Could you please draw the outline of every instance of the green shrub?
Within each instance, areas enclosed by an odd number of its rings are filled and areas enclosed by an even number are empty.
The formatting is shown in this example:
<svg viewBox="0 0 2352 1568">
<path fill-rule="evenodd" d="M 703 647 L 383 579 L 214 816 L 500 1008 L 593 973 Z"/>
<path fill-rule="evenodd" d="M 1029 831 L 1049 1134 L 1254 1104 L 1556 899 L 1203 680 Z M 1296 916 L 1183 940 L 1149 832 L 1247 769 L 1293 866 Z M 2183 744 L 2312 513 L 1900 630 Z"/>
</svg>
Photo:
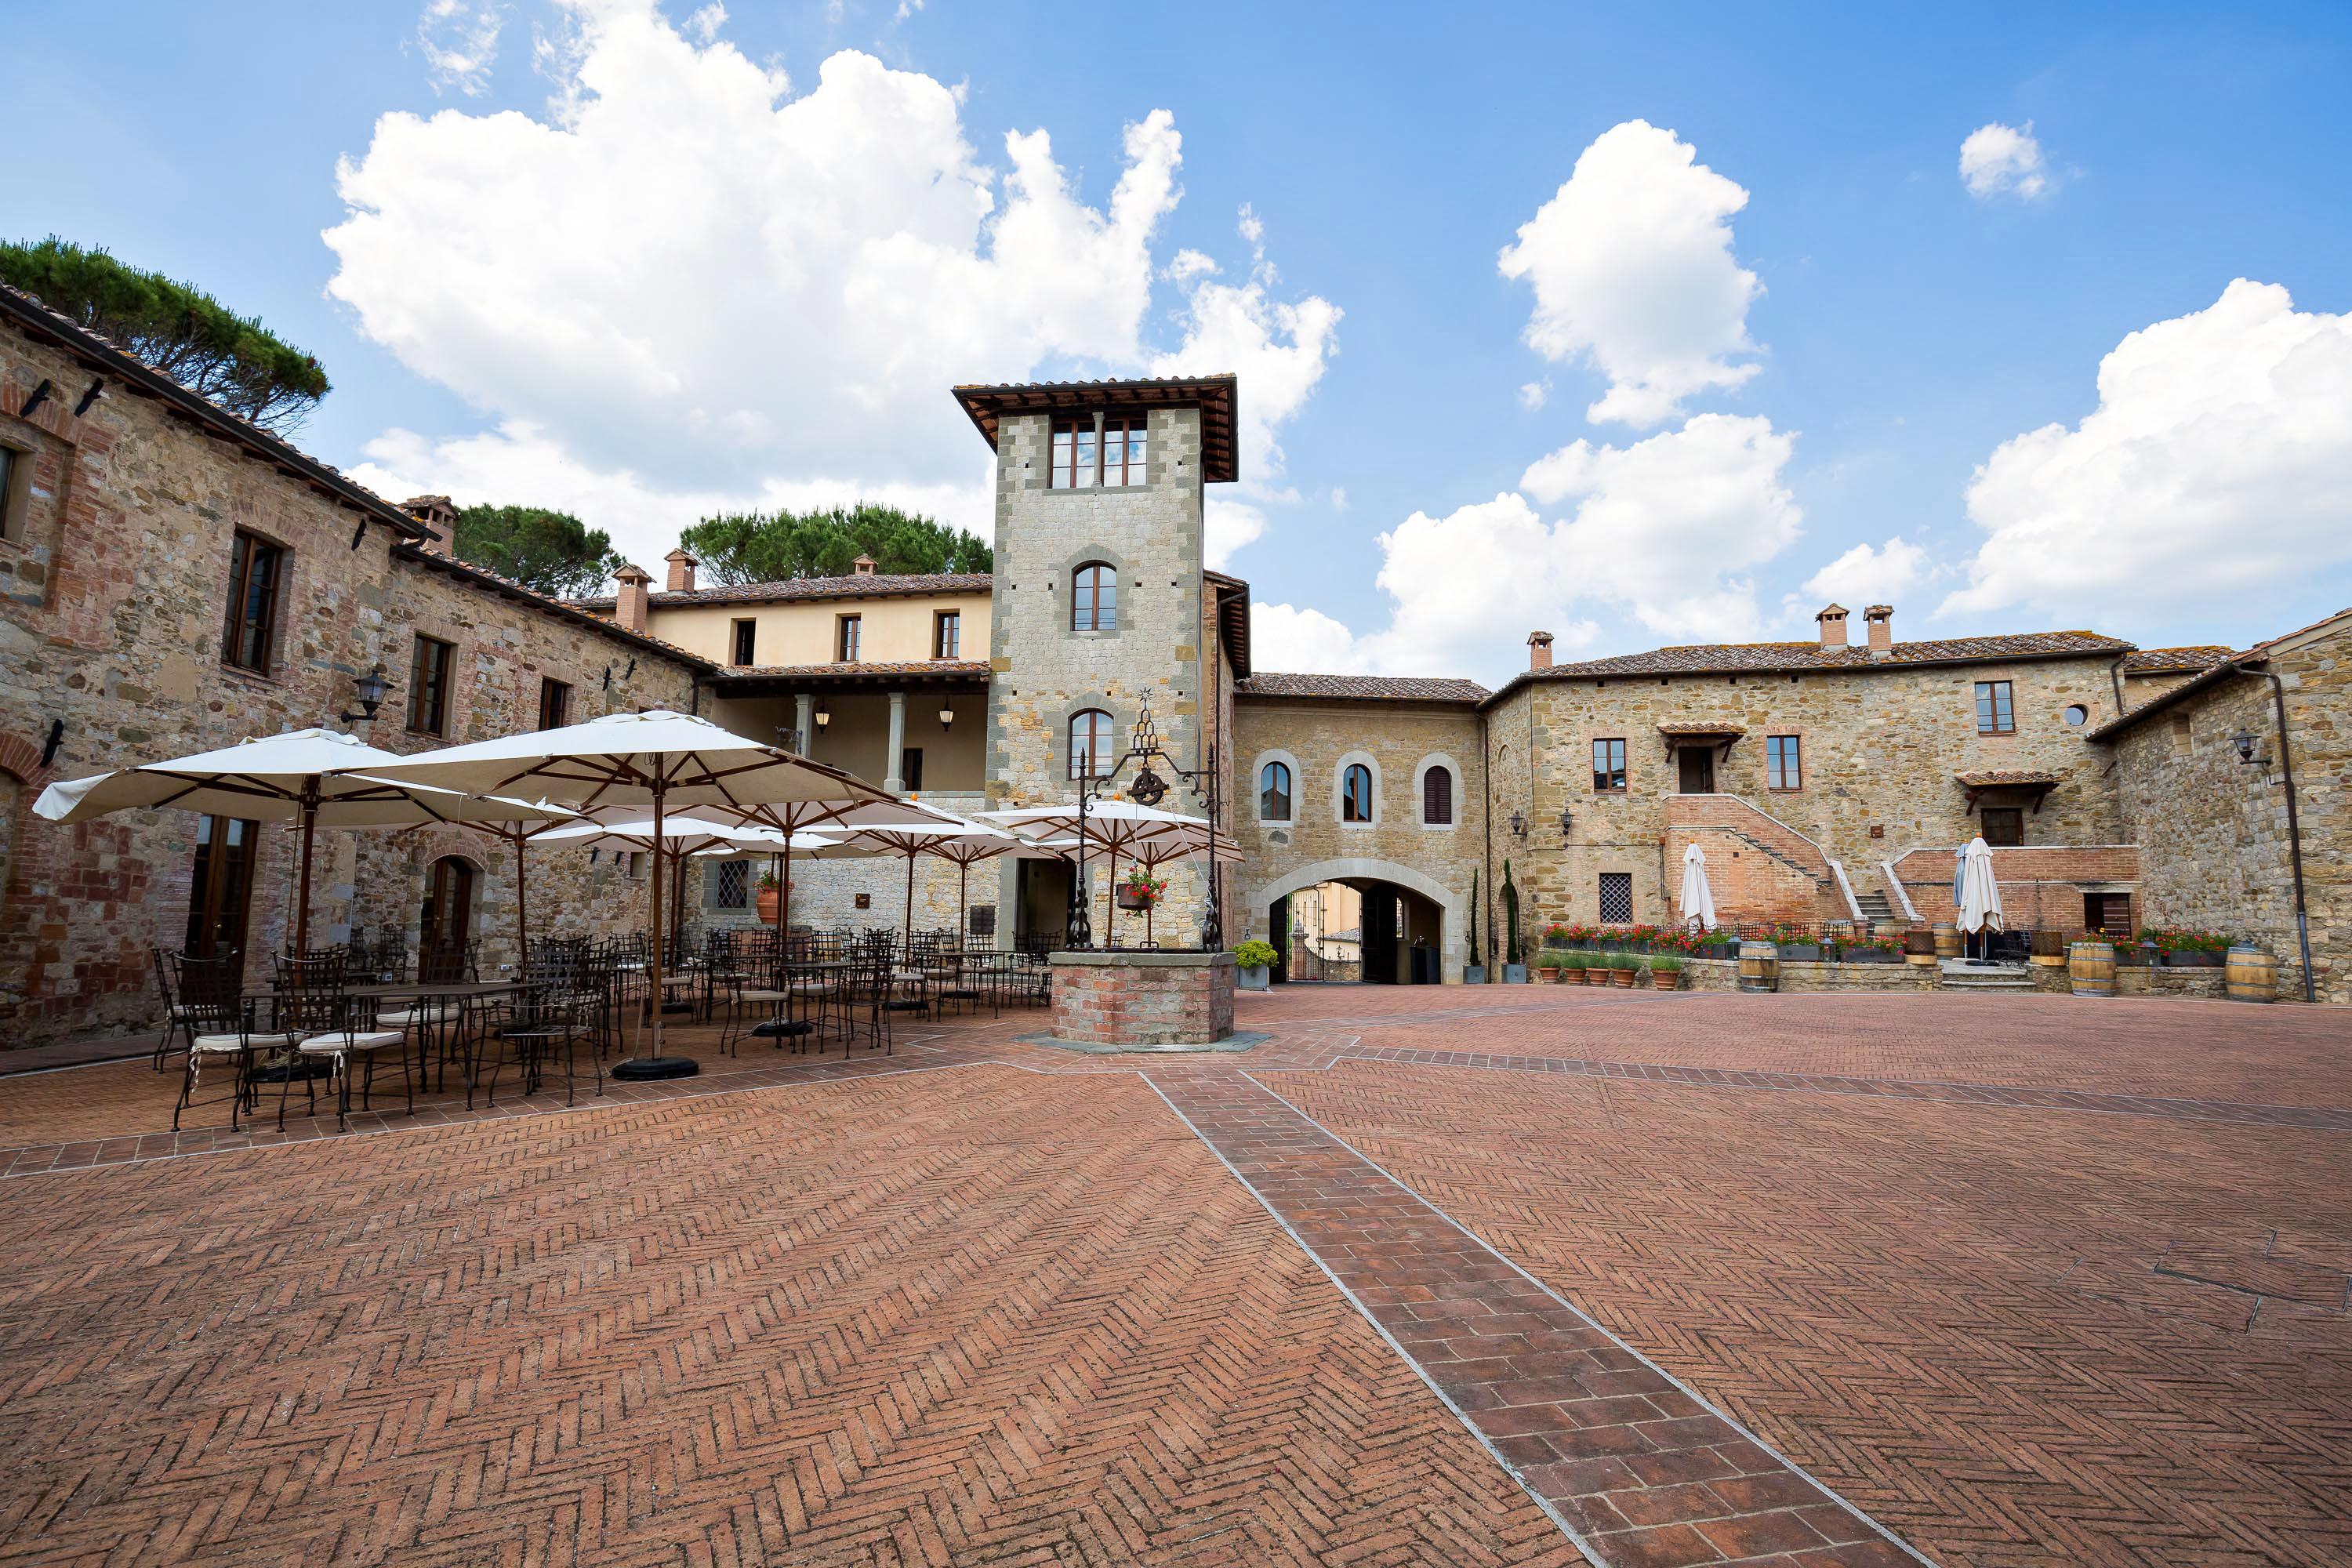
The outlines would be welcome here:
<svg viewBox="0 0 2352 1568">
<path fill-rule="evenodd" d="M 1253 939 L 1243 942 L 1235 950 L 1236 963 L 1244 968 L 1260 968 L 1273 965 L 1278 955 L 1276 949 L 1268 942 Z"/>
<path fill-rule="evenodd" d="M 1564 967 L 1565 955 L 1554 950 L 1546 949 L 1539 952 L 1534 961 L 1535 966 L 1542 970 L 1557 970 Z"/>
<path fill-rule="evenodd" d="M 1562 967 L 1580 971 L 1587 969 L 1590 965 L 1591 954 L 1579 951 L 1570 951 L 1561 955 Z"/>
<path fill-rule="evenodd" d="M 1650 967 L 1654 970 L 1668 973 L 1680 973 L 1685 964 L 1684 959 L 1675 955 L 1659 955 L 1651 961 Z"/>
</svg>

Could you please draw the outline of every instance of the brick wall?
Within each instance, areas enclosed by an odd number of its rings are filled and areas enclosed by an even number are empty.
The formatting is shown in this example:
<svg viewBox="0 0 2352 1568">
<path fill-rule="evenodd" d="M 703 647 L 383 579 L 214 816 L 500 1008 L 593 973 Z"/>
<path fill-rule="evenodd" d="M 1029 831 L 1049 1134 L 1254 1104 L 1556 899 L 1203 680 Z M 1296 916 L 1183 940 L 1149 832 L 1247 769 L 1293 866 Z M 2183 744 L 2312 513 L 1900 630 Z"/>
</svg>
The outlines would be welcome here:
<svg viewBox="0 0 2352 1568">
<path fill-rule="evenodd" d="M 1055 963 L 1052 974 L 1054 1033 L 1062 1039 L 1088 1044 L 1154 1046 L 1212 1043 L 1233 1034 L 1237 969 L 1231 954 L 1087 954 L 1075 963 L 1066 954 Z"/>
<path fill-rule="evenodd" d="M 2084 924 L 2084 896 L 2092 892 L 2132 894 L 2136 911 L 2142 853 L 2130 845 L 2097 847 L 2003 847 L 1992 848 L 1995 880 L 2000 891 L 2005 921 L 2010 929 L 2081 930 Z M 1953 860 L 1958 846 L 1909 848 L 1893 859 L 1895 869 L 1920 919 L 1931 924 L 1951 922 L 1958 913 L 1951 895 Z"/>
</svg>

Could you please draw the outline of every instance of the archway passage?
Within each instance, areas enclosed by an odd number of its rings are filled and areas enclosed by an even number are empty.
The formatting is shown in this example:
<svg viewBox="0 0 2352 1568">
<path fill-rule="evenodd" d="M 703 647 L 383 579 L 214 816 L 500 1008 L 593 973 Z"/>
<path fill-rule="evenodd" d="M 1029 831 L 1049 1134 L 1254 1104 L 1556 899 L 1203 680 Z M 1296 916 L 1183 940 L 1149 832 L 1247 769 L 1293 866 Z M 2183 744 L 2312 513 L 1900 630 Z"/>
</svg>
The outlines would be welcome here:
<svg viewBox="0 0 2352 1568">
<path fill-rule="evenodd" d="M 1443 910 L 1433 899 L 1400 884 L 1370 877 L 1344 877 L 1301 888 L 1276 900 L 1269 912 L 1287 928 L 1288 941 L 1276 942 L 1286 960 L 1281 978 L 1288 981 L 1409 984 L 1442 982 Z"/>
</svg>

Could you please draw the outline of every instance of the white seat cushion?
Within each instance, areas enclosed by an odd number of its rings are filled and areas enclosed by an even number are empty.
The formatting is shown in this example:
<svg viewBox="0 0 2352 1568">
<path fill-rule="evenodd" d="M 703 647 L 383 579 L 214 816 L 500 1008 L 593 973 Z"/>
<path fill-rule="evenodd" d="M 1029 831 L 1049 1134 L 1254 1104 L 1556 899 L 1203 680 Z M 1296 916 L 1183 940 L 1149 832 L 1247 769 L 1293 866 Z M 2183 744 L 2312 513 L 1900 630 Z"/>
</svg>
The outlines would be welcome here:
<svg viewBox="0 0 2352 1568">
<path fill-rule="evenodd" d="M 779 990 L 745 988 L 737 994 L 737 999 L 742 1003 L 769 1004 L 782 1002 L 789 999 L 790 993 Z"/>
<path fill-rule="evenodd" d="M 193 1042 L 193 1048 L 198 1052 L 215 1053 L 233 1053 L 247 1047 L 258 1049 L 282 1048 L 293 1043 L 295 1037 L 286 1034 L 257 1034 L 242 1037 L 234 1034 L 196 1037 Z"/>
<path fill-rule="evenodd" d="M 302 1053 L 328 1055 L 353 1052 L 367 1052 L 404 1045 L 404 1036 L 397 1031 L 375 1031 L 355 1030 L 320 1035 L 302 1039 L 299 1047 Z"/>
<path fill-rule="evenodd" d="M 380 1028 L 408 1028 L 421 1024 L 443 1022 L 457 1016 L 455 1010 L 443 1004 L 432 1004 L 398 1012 L 380 1014 L 376 1021 Z"/>
</svg>

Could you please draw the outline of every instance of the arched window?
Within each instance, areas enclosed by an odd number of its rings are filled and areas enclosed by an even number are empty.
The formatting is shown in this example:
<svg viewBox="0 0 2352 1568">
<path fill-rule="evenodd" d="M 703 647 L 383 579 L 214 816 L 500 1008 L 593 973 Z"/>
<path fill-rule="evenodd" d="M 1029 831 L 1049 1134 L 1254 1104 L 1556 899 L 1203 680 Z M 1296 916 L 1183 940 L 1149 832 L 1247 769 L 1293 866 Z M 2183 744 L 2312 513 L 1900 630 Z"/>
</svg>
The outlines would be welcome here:
<svg viewBox="0 0 2352 1568">
<path fill-rule="evenodd" d="M 1110 716 L 1102 710 L 1086 710 L 1073 716 L 1069 724 L 1068 776 L 1072 779 L 1081 779 L 1106 772 L 1109 761 L 1111 727 Z"/>
<path fill-rule="evenodd" d="M 1454 781 L 1451 770 L 1442 765 L 1433 765 L 1424 773 L 1423 780 L 1423 822 L 1430 826 L 1451 826 L 1454 821 Z"/>
<path fill-rule="evenodd" d="M 1366 764 L 1353 763 L 1345 770 L 1342 784 L 1341 820 L 1351 823 L 1370 823 L 1373 819 L 1373 792 L 1371 773 Z"/>
<path fill-rule="evenodd" d="M 1091 563 L 1079 567 L 1072 577 L 1073 630 L 1087 632 L 1117 630 L 1117 570 L 1105 563 Z"/>
<path fill-rule="evenodd" d="M 1292 816 L 1292 773 L 1287 764 L 1278 761 L 1267 763 L 1261 771 L 1259 800 L 1259 814 L 1261 821 L 1289 821 Z"/>
</svg>

